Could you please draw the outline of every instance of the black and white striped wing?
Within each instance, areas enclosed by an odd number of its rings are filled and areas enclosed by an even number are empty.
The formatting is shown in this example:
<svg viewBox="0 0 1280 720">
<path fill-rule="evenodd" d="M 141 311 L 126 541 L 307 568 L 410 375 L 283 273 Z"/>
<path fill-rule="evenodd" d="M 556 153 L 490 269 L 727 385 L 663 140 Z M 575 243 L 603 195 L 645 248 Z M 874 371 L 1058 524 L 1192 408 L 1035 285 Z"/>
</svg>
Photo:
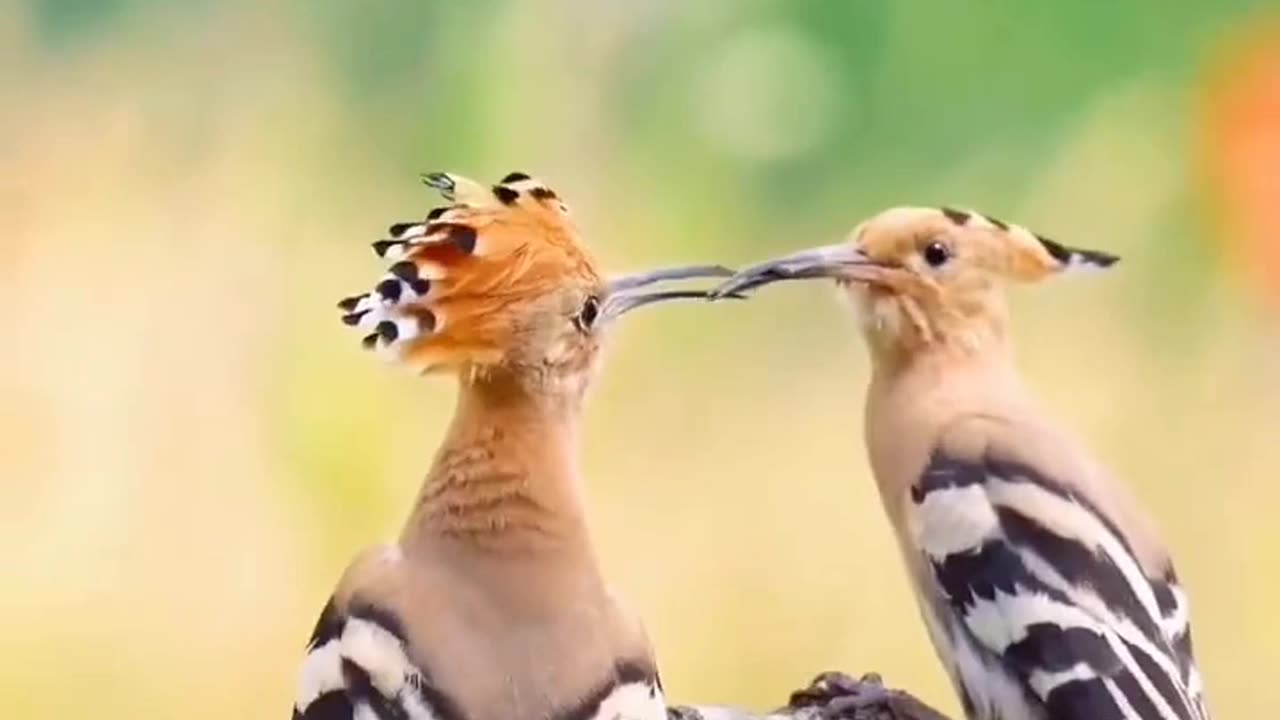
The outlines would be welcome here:
<svg viewBox="0 0 1280 720">
<path fill-rule="evenodd" d="M 1067 486 L 1027 464 L 1002 459 L 954 457 L 938 450 L 912 492 L 912 528 L 935 591 L 932 622 L 935 641 L 945 643 L 955 679 L 971 718 L 1047 717 L 1057 720 L 1208 720 L 1198 696 L 1185 619 L 1185 598 L 1165 582 L 1147 577 L 1123 535 L 1097 507 Z"/>
<path fill-rule="evenodd" d="M 1161 628 L 1172 650 L 1188 693 L 1199 712 L 1198 718 L 1208 718 L 1209 714 L 1204 697 L 1202 679 L 1195 661 L 1191 634 L 1189 604 L 1186 593 L 1180 584 L 1171 565 L 1159 580 L 1153 580 L 1153 588 L 1161 616 L 1160 622 Z"/>
<path fill-rule="evenodd" d="M 300 675 L 292 716 L 293 720 L 463 720 L 450 700 L 434 690 L 408 657 L 400 624 L 393 615 L 369 607 L 342 613 L 331 599 L 324 609 L 309 642 Z"/>
<path fill-rule="evenodd" d="M 467 716 L 452 698 L 431 683 L 426 674 L 409 660 L 400 623 L 393 614 L 366 606 L 341 612 L 331 599 L 322 613 L 307 648 L 292 715 L 293 720 L 466 720 Z M 552 720 L 668 720 L 667 708 L 657 672 L 650 660 L 617 662 L 613 667 L 601 668 L 602 680 L 596 688 L 567 706 L 551 711 Z"/>
</svg>

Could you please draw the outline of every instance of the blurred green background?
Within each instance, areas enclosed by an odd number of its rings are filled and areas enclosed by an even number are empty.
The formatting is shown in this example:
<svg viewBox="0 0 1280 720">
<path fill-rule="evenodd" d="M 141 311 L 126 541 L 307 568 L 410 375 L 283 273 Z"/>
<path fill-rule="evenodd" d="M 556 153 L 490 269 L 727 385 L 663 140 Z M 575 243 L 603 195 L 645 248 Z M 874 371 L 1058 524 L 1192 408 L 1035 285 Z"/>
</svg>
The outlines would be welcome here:
<svg viewBox="0 0 1280 720">
<path fill-rule="evenodd" d="M 419 216 L 437 201 L 415 181 L 418 170 L 448 169 L 489 181 L 517 168 L 543 177 L 567 198 L 605 265 L 619 271 L 688 260 L 739 263 L 838 238 L 863 217 L 889 204 L 951 204 L 982 209 L 1068 243 L 1114 251 L 1127 259 L 1112 273 L 1015 291 L 1015 320 L 1027 382 L 1134 487 L 1165 530 L 1193 599 L 1196 645 L 1219 717 L 1261 717 L 1280 708 L 1273 664 L 1280 641 L 1280 482 L 1280 11 L 1265 2 L 967 3 L 860 1 L 234 2 L 134 0 L 0 0 L 0 217 L 0 410 L 0 704 L 12 718 L 281 717 L 289 709 L 303 643 L 332 584 L 356 549 L 395 535 L 452 406 L 453 386 L 380 368 L 337 321 L 332 303 L 381 272 L 367 245 L 391 222 Z M 673 700 L 774 706 L 818 669 L 874 670 L 952 711 L 957 708 L 916 616 L 863 456 L 860 413 L 868 362 L 829 287 L 774 288 L 747 304 L 639 312 L 617 330 L 588 412 L 585 456 L 598 539 L 609 574 L 648 618 Z"/>
</svg>

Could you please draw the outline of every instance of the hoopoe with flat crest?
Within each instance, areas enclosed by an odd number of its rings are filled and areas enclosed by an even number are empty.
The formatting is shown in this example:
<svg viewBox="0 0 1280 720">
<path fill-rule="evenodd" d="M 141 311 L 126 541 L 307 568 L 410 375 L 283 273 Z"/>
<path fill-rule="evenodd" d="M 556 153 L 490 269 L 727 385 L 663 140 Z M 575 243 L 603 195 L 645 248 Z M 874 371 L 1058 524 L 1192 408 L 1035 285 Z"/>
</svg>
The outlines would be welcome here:
<svg viewBox="0 0 1280 720">
<path fill-rule="evenodd" d="M 1169 555 L 1131 495 L 1037 408 L 1015 369 L 1003 287 L 1008 281 L 1037 281 L 1066 272 L 1110 267 L 1116 256 L 1068 247 L 1019 227 L 969 210 L 901 207 L 884 211 L 858 226 L 844 243 L 801 252 L 743 270 L 718 290 L 734 294 L 780 280 L 832 277 L 858 310 L 874 367 L 866 400 L 866 444 L 883 505 L 895 531 L 931 639 L 952 680 L 968 717 L 975 720 L 1208 720 L 1192 649 L 1186 595 L 1176 579 Z"/>
<path fill-rule="evenodd" d="M 430 212 L 424 220 L 392 225 L 389 239 L 373 244 L 376 253 L 394 263 L 372 291 L 340 301 L 344 322 L 364 331 L 363 345 L 421 372 L 450 372 L 460 380 L 456 412 L 398 541 L 366 550 L 348 567 L 314 629 L 300 675 L 292 717 L 313 720 L 666 720 L 666 707 L 652 650 L 640 620 L 605 584 L 588 532 L 577 455 L 582 401 L 600 350 L 602 332 L 620 315 L 643 304 L 708 295 L 705 291 L 649 288 L 660 281 L 729 275 L 720 267 L 683 267 L 606 280 L 584 245 L 562 200 L 542 182 L 514 172 L 492 188 L 448 173 L 423 176 L 453 204 Z"/>
</svg>

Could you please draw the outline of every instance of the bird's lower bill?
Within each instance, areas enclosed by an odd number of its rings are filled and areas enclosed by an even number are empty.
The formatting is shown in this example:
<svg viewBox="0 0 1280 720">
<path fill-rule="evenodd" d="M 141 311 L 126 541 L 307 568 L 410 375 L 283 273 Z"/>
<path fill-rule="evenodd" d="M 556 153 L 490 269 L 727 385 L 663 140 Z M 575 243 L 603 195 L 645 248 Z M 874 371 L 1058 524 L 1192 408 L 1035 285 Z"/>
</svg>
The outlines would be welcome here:
<svg viewBox="0 0 1280 720">
<path fill-rule="evenodd" d="M 732 275 L 732 271 L 719 265 L 699 265 L 658 269 L 614 279 L 610 284 L 602 312 L 605 319 L 613 319 L 639 307 L 656 303 L 685 299 L 709 299 L 712 291 L 701 289 L 671 289 L 667 288 L 649 289 L 673 281 L 692 279 L 724 278 Z"/>
</svg>

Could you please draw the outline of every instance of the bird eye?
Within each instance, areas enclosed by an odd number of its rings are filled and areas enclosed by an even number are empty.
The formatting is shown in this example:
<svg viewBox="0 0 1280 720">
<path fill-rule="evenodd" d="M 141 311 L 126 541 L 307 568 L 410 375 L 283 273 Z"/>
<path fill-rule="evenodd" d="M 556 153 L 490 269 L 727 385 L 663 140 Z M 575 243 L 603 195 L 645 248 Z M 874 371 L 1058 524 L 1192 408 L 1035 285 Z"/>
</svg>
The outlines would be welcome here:
<svg viewBox="0 0 1280 720">
<path fill-rule="evenodd" d="M 923 257 L 928 265 L 935 268 L 939 267 L 946 263 L 951 257 L 951 251 L 946 245 L 937 241 L 928 244 L 923 250 Z"/>
<path fill-rule="evenodd" d="M 574 323 L 579 330 L 586 332 L 591 329 L 599 314 L 599 299 L 594 296 L 589 296 L 585 301 L 583 305 L 574 319 Z"/>
</svg>

